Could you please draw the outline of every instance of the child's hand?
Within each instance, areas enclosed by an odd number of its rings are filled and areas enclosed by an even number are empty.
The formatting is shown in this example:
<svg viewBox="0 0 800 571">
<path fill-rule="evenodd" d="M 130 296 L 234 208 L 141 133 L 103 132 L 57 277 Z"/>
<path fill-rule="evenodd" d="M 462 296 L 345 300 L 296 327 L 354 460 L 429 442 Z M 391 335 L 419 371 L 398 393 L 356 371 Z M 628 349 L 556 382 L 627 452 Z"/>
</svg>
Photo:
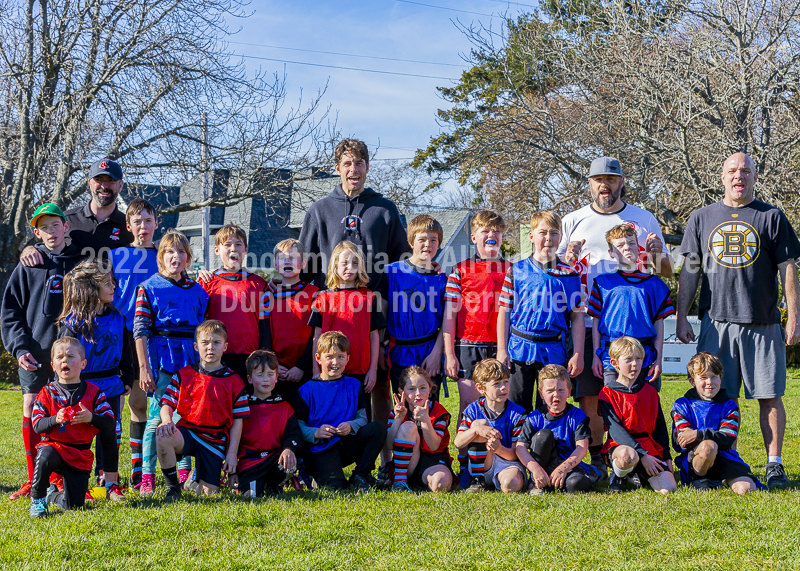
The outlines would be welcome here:
<svg viewBox="0 0 800 571">
<path fill-rule="evenodd" d="M 487 450 L 492 452 L 496 452 L 500 447 L 501 443 L 499 439 L 492 436 L 487 439 L 486 446 Z"/>
<path fill-rule="evenodd" d="M 602 379 L 604 378 L 603 371 L 603 364 L 601 359 L 595 354 L 593 358 L 592 369 L 593 374 L 597 377 Z"/>
<path fill-rule="evenodd" d="M 434 377 L 440 373 L 441 369 L 441 354 L 437 354 L 431 353 L 424 359 L 421 366 L 426 370 L 431 377 Z"/>
<path fill-rule="evenodd" d="M 290 382 L 299 383 L 302 379 L 304 374 L 303 370 L 297 367 L 294 367 L 286 371 L 285 376 L 283 380 Z"/>
<path fill-rule="evenodd" d="M 458 373 L 460 369 L 460 364 L 458 358 L 454 356 L 446 356 L 445 361 L 445 369 L 446 375 L 450 378 L 454 379 L 458 379 Z"/>
<path fill-rule="evenodd" d="M 155 391 L 156 385 L 153 379 L 152 373 L 149 366 L 146 364 L 140 367 L 140 388 L 146 393 L 151 393 Z"/>
<path fill-rule="evenodd" d="M 533 461 L 528 463 L 527 467 L 531 474 L 534 485 L 539 489 L 543 489 L 552 484 L 551 481 L 546 471 L 536 462 Z"/>
<path fill-rule="evenodd" d="M 641 463 L 650 477 L 655 477 L 661 474 L 665 469 L 664 465 L 659 460 L 648 454 L 641 458 Z"/>
<path fill-rule="evenodd" d="M 583 359 L 582 355 L 578 353 L 574 353 L 572 357 L 569 361 L 567 365 L 567 369 L 569 374 L 571 378 L 577 377 L 582 372 L 583 368 Z"/>
<path fill-rule="evenodd" d="M 554 488 L 559 489 L 564 488 L 567 474 L 567 470 L 563 463 L 553 470 L 549 477 L 552 484 Z"/>
<path fill-rule="evenodd" d="M 505 365 L 510 368 L 510 360 L 506 351 L 500 350 L 498 350 L 496 356 L 496 360 L 497 360 Z"/>
<path fill-rule="evenodd" d="M 662 371 L 662 367 L 660 362 L 656 362 L 649 370 L 647 376 L 647 381 L 650 382 L 658 378 Z"/>
<path fill-rule="evenodd" d="M 285 449 L 281 454 L 278 461 L 278 466 L 286 472 L 293 472 L 297 466 L 297 462 L 295 454 L 289 449 Z"/>
<path fill-rule="evenodd" d="M 489 425 L 482 424 L 474 427 L 475 434 L 480 437 L 486 439 L 494 438 L 499 440 L 501 436 L 500 432 L 496 429 Z"/>
<path fill-rule="evenodd" d="M 687 448 L 689 444 L 690 444 L 696 441 L 700 433 L 696 430 L 686 429 L 679 432 L 677 436 L 677 441 L 679 445 L 683 448 Z"/>
<path fill-rule="evenodd" d="M 211 281 L 213 279 L 214 275 L 211 271 L 204 269 L 203 269 L 198 272 L 198 281 L 201 280 L 207 283 Z"/>
<path fill-rule="evenodd" d="M 223 463 L 223 471 L 227 474 L 235 474 L 237 467 L 238 463 L 237 450 L 232 450 L 234 451 L 229 451 Z"/>
<path fill-rule="evenodd" d="M 352 431 L 352 427 L 350 423 L 345 421 L 341 423 L 336 427 L 336 431 L 337 435 L 341 436 L 345 436 L 349 435 Z"/>
<path fill-rule="evenodd" d="M 72 418 L 70 422 L 73 424 L 90 423 L 93 417 L 93 413 L 84 406 L 83 402 L 79 402 L 80 409 Z"/>
<path fill-rule="evenodd" d="M 425 423 L 430 423 L 430 419 L 427 406 L 423 406 L 421 407 L 415 407 L 413 413 L 413 419 L 420 424 Z"/>
<path fill-rule="evenodd" d="M 329 439 L 335 435 L 336 435 L 336 428 L 328 424 L 324 424 L 316 430 L 314 434 L 315 438 L 320 439 Z"/>
<path fill-rule="evenodd" d="M 394 406 L 393 407 L 394 416 L 396 421 L 403 422 L 407 415 L 408 410 L 406 406 L 405 400 L 402 394 L 394 394 L 393 392 L 392 397 Z"/>
<path fill-rule="evenodd" d="M 167 423 L 162 423 L 157 427 L 156 431 L 156 435 L 162 438 L 168 438 L 174 435 L 177 430 L 175 425 L 172 421 Z"/>
<path fill-rule="evenodd" d="M 369 370 L 365 376 L 364 385 L 365 389 L 365 393 L 371 393 L 375 385 L 377 378 L 377 371 Z"/>
<path fill-rule="evenodd" d="M 58 424 L 62 424 L 66 422 L 68 419 L 68 415 L 67 410 L 69 409 L 64 408 L 60 408 L 62 409 L 59 409 L 56 415 L 56 421 Z"/>
</svg>

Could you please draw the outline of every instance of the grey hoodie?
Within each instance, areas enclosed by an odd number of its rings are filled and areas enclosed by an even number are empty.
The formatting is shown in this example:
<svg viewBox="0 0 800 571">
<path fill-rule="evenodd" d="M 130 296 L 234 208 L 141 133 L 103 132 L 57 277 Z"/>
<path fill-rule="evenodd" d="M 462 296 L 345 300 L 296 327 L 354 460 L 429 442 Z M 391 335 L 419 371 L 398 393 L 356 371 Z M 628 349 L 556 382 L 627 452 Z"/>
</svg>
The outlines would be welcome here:
<svg viewBox="0 0 800 571">
<path fill-rule="evenodd" d="M 398 209 L 393 202 L 368 187 L 355 197 L 348 197 L 339 184 L 329 195 L 312 204 L 305 216 L 300 236 L 305 252 L 311 254 L 304 277 L 305 281 L 313 281 L 319 288 L 325 288 L 325 275 L 331 253 L 339 241 L 348 240 L 360 246 L 365 257 L 370 281 L 367 287 L 375 292 L 383 281 L 383 268 L 385 264 L 398 261 L 404 253 L 411 251 Z"/>
</svg>

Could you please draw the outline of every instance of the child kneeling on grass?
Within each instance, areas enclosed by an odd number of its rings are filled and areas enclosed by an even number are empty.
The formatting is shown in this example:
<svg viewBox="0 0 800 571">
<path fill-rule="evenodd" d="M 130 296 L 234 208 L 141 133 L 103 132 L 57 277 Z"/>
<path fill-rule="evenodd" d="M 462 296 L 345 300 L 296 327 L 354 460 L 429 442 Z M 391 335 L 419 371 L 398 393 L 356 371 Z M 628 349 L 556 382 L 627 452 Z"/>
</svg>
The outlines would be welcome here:
<svg viewBox="0 0 800 571">
<path fill-rule="evenodd" d="M 601 477 L 600 471 L 593 466 L 582 462 L 588 452 L 591 435 L 589 420 L 583 411 L 567 402 L 572 390 L 570 375 L 565 367 L 551 364 L 545 366 L 538 375 L 538 389 L 543 403 L 528 416 L 516 445 L 517 456 L 531 473 L 530 495 L 540 495 L 547 489 L 565 490 L 570 493 L 588 491 Z"/>
<path fill-rule="evenodd" d="M 86 365 L 84 346 L 74 337 L 63 337 L 54 342 L 51 349 L 52 367 L 58 380 L 47 384 L 38 394 L 33 404 L 32 424 L 34 430 L 43 438 L 38 445 L 32 484 L 30 516 L 35 517 L 48 516 L 48 504 L 54 504 L 63 509 L 81 508 L 84 504 L 93 461 L 92 440 L 99 434 L 104 456 L 107 489 L 116 486 L 118 459 L 114 414 L 103 393 L 96 386 L 80 379 L 80 373 Z M 55 485 L 48 487 L 50 476 L 54 471 L 63 475 L 63 493 Z"/>
<path fill-rule="evenodd" d="M 601 452 L 607 456 L 607 463 L 614 469 L 609 482 L 609 491 L 617 493 L 623 491 L 626 478 L 635 487 L 641 487 L 641 478 L 646 478 L 653 490 L 666 494 L 676 491 L 669 448 L 669 438 L 657 390 L 640 375 L 645 355 L 644 348 L 638 340 L 627 336 L 614 340 L 609 349 L 610 362 L 618 374 L 618 378 L 604 386 L 599 395 L 599 407 L 608 435 Z"/>
<path fill-rule="evenodd" d="M 506 493 L 519 492 L 525 484 L 525 468 L 518 460 L 515 450 L 516 443 L 522 431 L 526 416 L 523 407 L 509 400 L 510 386 L 510 372 L 507 366 L 497 359 L 490 358 L 479 362 L 474 370 L 473 378 L 476 387 L 482 397 L 465 408 L 454 444 L 459 449 L 466 447 L 468 451 L 470 484 L 466 491 L 471 492 L 483 491 L 492 487 Z"/>
<path fill-rule="evenodd" d="M 442 405 L 431 396 L 435 384 L 426 370 L 418 365 L 405 368 L 399 379 L 399 394 L 393 394 L 394 408 L 390 414 L 387 440 L 391 443 L 394 469 L 392 490 L 411 491 L 408 482 L 435 492 L 448 491 L 453 485 L 454 477 L 451 467 L 451 460 L 448 449 L 450 415 Z"/>
<path fill-rule="evenodd" d="M 295 404 L 295 409 L 306 446 L 304 454 L 305 464 L 318 486 L 335 490 L 346 489 L 348 482 L 344 475 L 343 468 L 356 463 L 350 482 L 359 491 L 369 491 L 375 483 L 372 471 L 385 439 L 382 425 L 378 422 L 367 422 L 366 397 L 358 379 L 344 375 L 350 356 L 350 342 L 344 334 L 338 331 L 329 331 L 318 337 L 315 358 L 320 374 L 299 388 Z"/>
<path fill-rule="evenodd" d="M 200 358 L 199 364 L 185 366 L 173 375 L 161 399 L 160 422 L 156 432 L 156 441 L 159 461 L 168 486 L 166 501 L 181 499 L 181 489 L 176 468 L 177 460 L 187 456 L 195 456 L 199 494 L 212 495 L 219 490 L 222 470 L 229 474 L 236 474 L 243 419 L 249 415 L 249 405 L 244 383 L 234 372 L 220 363 L 227 346 L 227 333 L 223 322 L 208 319 L 196 328 L 194 347 Z M 175 411 L 180 417 L 176 425 L 173 421 Z"/>
<path fill-rule="evenodd" d="M 683 484 L 699 489 L 709 489 L 720 486 L 724 482 L 737 494 L 742 495 L 756 490 L 758 480 L 733 447 L 737 440 L 740 423 L 740 415 L 737 403 L 729 398 L 725 389 L 721 389 L 722 364 L 716 356 L 706 352 L 701 352 L 692 357 L 687 365 L 688 379 L 693 388 L 675 402 L 671 412 L 673 422 L 672 429 L 673 446 L 680 455 L 676 458 Z"/>
<path fill-rule="evenodd" d="M 244 419 L 239 451 L 239 459 L 237 479 L 239 492 L 245 497 L 258 497 L 266 494 L 272 496 L 276 495 L 281 491 L 279 486 L 297 466 L 296 454 L 302 444 L 302 433 L 293 409 L 280 395 L 272 395 L 278 379 L 279 361 L 275 353 L 265 350 L 257 350 L 248 357 L 246 364 L 248 379 L 253 388 L 253 393 L 249 400 L 250 416 Z"/>
</svg>

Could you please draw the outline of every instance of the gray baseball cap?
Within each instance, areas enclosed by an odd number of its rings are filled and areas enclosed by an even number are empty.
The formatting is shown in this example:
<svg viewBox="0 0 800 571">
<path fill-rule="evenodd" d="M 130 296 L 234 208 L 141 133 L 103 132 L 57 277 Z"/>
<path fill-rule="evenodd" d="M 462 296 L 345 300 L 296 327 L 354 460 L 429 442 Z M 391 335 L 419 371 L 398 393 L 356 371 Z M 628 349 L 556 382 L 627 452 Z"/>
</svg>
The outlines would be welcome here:
<svg viewBox="0 0 800 571">
<path fill-rule="evenodd" d="M 624 176 L 622 172 L 620 162 L 615 158 L 603 156 L 595 159 L 592 161 L 588 177 L 590 178 L 595 176 L 606 175 Z"/>
</svg>

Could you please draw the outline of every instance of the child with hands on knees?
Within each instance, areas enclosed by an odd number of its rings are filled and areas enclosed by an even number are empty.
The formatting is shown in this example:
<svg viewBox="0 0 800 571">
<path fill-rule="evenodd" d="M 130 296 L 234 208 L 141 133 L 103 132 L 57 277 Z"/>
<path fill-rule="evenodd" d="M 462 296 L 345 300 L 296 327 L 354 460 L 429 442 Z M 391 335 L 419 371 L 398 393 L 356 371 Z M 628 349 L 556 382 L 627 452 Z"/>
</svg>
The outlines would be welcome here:
<svg viewBox="0 0 800 571">
<path fill-rule="evenodd" d="M 417 366 L 412 366 L 405 369 L 399 380 L 400 394 L 393 394 L 394 408 L 390 414 L 387 440 L 393 452 L 394 475 L 392 489 L 400 491 L 410 491 L 409 481 L 414 486 L 426 488 L 434 492 L 448 491 L 452 487 L 454 480 L 448 448 L 450 415 L 440 403 L 431 397 L 435 385 L 425 369 Z"/>
</svg>

